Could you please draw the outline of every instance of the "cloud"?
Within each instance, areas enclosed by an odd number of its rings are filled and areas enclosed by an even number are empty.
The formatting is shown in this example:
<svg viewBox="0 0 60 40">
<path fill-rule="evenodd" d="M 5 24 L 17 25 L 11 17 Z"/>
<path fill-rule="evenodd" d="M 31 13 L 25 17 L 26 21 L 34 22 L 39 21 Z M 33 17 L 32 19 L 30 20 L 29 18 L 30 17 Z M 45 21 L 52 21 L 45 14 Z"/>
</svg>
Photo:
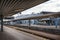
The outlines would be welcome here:
<svg viewBox="0 0 60 40">
<path fill-rule="evenodd" d="M 38 5 L 29 9 L 22 12 L 22 14 L 31 14 L 32 12 L 37 13 L 43 11 L 48 11 L 55 12 L 60 11 L 60 0 L 56 1 L 58 0 L 51 0 L 49 1 L 48 1 L 44 3 Z"/>
<path fill-rule="evenodd" d="M 37 13 L 41 12 L 42 11 L 46 11 L 55 12 L 59 12 L 60 10 L 60 0 L 50 0 L 46 2 L 38 5 L 29 9 L 26 10 L 21 12 L 23 14 L 31 14 L 32 12 Z"/>
</svg>

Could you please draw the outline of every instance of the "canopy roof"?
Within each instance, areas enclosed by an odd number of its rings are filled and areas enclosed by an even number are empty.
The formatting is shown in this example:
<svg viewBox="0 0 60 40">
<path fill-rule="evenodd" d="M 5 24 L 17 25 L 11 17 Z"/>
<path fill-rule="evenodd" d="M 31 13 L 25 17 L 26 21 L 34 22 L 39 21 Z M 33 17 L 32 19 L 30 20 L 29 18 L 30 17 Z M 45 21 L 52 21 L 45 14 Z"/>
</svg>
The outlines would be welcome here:
<svg viewBox="0 0 60 40">
<path fill-rule="evenodd" d="M 0 0 L 0 14 L 3 14 L 4 17 L 9 16 L 10 16 L 17 13 L 18 12 L 20 12 L 27 9 L 37 5 L 46 1 L 48 0 Z"/>
<path fill-rule="evenodd" d="M 4 20 L 5 21 L 11 21 L 22 20 L 26 20 L 37 19 L 44 19 L 45 21 L 45 17 L 47 21 L 48 20 L 51 18 L 51 19 L 55 18 L 60 17 L 60 12 L 52 12 L 49 14 L 43 14 L 35 15 L 31 16 L 33 15 L 29 16 L 30 15 L 26 16 L 23 16 L 21 19 L 21 17 L 16 19 Z M 48 19 L 47 20 L 47 18 L 48 18 Z"/>
<path fill-rule="evenodd" d="M 28 16 L 30 15 L 26 16 L 25 16 L 15 19 L 12 20 L 26 20 L 33 19 L 37 19 L 48 18 L 53 18 L 60 17 L 60 12 L 53 12 L 49 13 L 48 11 L 48 14 L 44 14 L 32 15 Z"/>
</svg>

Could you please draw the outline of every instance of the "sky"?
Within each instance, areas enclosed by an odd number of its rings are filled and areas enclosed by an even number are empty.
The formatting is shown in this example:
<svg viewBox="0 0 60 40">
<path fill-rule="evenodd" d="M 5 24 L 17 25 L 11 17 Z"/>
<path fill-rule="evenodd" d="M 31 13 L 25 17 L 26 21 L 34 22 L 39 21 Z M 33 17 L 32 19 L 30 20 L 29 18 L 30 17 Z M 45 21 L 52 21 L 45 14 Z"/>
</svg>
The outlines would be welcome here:
<svg viewBox="0 0 60 40">
<path fill-rule="evenodd" d="M 22 14 L 19 15 L 24 15 L 34 13 L 39 13 L 43 11 L 56 12 L 60 12 L 60 0 L 50 0 L 46 2 L 45 2 L 34 7 L 33 7 L 21 12 Z M 19 14 L 19 13 L 15 15 L 13 16 L 18 16 Z"/>
</svg>

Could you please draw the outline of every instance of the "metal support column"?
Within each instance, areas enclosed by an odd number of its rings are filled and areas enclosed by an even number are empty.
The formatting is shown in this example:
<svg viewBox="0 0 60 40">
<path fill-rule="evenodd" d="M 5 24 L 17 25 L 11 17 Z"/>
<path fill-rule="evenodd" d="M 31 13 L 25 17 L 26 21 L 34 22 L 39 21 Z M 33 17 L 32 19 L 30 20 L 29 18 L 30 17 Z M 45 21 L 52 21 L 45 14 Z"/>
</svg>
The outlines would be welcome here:
<svg viewBox="0 0 60 40">
<path fill-rule="evenodd" d="M 1 21 L 1 32 L 3 32 L 3 15 L 0 15 Z"/>
<path fill-rule="evenodd" d="M 31 23 L 29 18 L 29 28 L 31 24 Z"/>
<path fill-rule="evenodd" d="M 29 24 L 28 28 L 30 29 L 31 23 L 29 18 Z"/>
<path fill-rule="evenodd" d="M 55 23 L 56 29 L 58 25 L 58 18 L 57 20 L 56 18 Z"/>
</svg>

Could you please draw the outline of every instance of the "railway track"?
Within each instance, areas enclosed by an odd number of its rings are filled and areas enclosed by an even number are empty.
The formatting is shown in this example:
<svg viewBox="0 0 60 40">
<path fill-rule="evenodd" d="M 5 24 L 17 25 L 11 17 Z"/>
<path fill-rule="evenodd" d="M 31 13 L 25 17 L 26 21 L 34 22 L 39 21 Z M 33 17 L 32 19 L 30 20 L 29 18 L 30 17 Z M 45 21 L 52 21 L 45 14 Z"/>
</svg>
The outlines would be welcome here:
<svg viewBox="0 0 60 40">
<path fill-rule="evenodd" d="M 44 32 L 53 34 L 58 35 L 60 35 L 60 28 L 58 29 L 59 28 L 55 28 L 55 26 L 50 26 L 38 25 L 26 26 L 28 25 L 23 25 L 19 24 L 21 25 L 11 25 L 13 26 L 22 28 L 27 29 L 39 31 L 43 31 Z"/>
<path fill-rule="evenodd" d="M 10 28 L 12 28 L 22 31 L 32 34 L 38 36 L 48 39 L 53 40 L 60 40 L 60 35 L 56 35 L 43 32 L 39 31 L 41 32 L 34 30 L 26 29 L 13 26 L 10 26 Z"/>
</svg>

